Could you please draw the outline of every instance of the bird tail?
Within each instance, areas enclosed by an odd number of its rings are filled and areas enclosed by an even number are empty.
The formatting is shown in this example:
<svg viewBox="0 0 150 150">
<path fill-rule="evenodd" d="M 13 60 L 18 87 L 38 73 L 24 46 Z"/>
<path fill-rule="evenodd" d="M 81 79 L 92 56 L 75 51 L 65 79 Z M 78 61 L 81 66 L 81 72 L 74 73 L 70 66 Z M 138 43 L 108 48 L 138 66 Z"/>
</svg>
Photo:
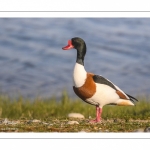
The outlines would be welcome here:
<svg viewBox="0 0 150 150">
<path fill-rule="evenodd" d="M 125 93 L 129 98 L 131 102 L 135 103 L 135 101 L 139 101 L 138 100 L 130 95 L 129 95 Z"/>
</svg>

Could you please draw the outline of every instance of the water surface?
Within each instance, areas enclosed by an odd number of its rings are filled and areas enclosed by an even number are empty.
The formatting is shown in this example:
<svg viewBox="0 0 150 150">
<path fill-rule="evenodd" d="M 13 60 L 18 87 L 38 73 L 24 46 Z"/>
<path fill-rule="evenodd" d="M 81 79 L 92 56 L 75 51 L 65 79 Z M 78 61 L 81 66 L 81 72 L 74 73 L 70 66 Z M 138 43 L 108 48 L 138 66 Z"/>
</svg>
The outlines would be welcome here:
<svg viewBox="0 0 150 150">
<path fill-rule="evenodd" d="M 102 75 L 110 80 L 127 93 L 134 96 L 142 94 L 149 95 L 150 91 L 150 18 L 69 18 L 35 18 L 37 19 L 29 18 L 1 18 L 0 21 L 0 90 L 1 92 L 12 96 L 20 94 L 26 97 L 34 97 L 38 96 L 45 97 L 51 97 L 52 95 L 61 96 L 62 90 L 66 89 L 71 97 L 76 97 L 72 89 L 72 73 L 76 58 L 76 50 L 64 51 L 61 48 L 66 45 L 68 40 L 77 36 L 83 38 L 87 45 L 87 53 L 85 59 L 85 69 L 96 74 Z"/>
</svg>

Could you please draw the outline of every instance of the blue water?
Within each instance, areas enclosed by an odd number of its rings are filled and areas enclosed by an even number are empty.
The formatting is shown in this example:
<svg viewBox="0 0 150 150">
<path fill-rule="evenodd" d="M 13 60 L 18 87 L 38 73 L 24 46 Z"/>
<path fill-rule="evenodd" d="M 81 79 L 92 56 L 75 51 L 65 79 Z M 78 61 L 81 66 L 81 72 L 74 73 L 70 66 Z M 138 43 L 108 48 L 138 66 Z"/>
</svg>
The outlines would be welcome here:
<svg viewBox="0 0 150 150">
<path fill-rule="evenodd" d="M 66 89 L 71 97 L 76 97 L 72 89 L 72 74 L 76 58 L 76 50 L 63 51 L 61 47 L 66 46 L 68 40 L 77 36 L 83 38 L 87 45 L 87 53 L 85 59 L 85 67 L 88 72 L 92 72 L 96 74 L 102 75 L 110 80 L 127 93 L 133 96 L 141 94 L 150 95 L 150 18 L 72 18 L 39 18 L 35 19 L 29 18 L 1 18 L 0 21 L 0 92 L 13 96 L 21 94 L 25 97 L 35 97 L 40 96 L 42 97 L 61 96 L 62 90 Z"/>
</svg>

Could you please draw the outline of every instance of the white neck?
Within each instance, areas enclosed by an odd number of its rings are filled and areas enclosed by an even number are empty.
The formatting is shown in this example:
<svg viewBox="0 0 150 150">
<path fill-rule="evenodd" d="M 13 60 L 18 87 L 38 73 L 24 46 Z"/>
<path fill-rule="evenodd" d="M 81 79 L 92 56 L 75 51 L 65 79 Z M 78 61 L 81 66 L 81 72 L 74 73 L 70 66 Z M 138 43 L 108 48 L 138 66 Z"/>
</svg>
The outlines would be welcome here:
<svg viewBox="0 0 150 150">
<path fill-rule="evenodd" d="M 87 76 L 87 72 L 85 70 L 84 66 L 78 63 L 76 63 L 74 69 L 73 75 L 74 85 L 76 87 L 81 87 L 85 82 Z"/>
</svg>

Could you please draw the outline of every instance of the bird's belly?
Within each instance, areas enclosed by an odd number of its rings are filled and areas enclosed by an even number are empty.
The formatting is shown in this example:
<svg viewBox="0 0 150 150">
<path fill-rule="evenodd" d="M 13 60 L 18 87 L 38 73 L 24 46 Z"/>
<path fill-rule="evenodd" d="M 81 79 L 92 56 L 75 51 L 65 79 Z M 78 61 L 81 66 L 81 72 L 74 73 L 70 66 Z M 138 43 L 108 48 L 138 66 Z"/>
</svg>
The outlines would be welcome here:
<svg viewBox="0 0 150 150">
<path fill-rule="evenodd" d="M 94 95 L 90 98 L 86 99 L 86 101 L 94 101 L 94 102 L 99 104 L 100 107 L 103 107 L 104 105 L 111 104 L 116 104 L 119 99 L 119 97 L 116 93 L 116 91 L 112 88 L 106 85 L 102 84 L 97 84 L 96 82 L 96 91 Z"/>
</svg>

